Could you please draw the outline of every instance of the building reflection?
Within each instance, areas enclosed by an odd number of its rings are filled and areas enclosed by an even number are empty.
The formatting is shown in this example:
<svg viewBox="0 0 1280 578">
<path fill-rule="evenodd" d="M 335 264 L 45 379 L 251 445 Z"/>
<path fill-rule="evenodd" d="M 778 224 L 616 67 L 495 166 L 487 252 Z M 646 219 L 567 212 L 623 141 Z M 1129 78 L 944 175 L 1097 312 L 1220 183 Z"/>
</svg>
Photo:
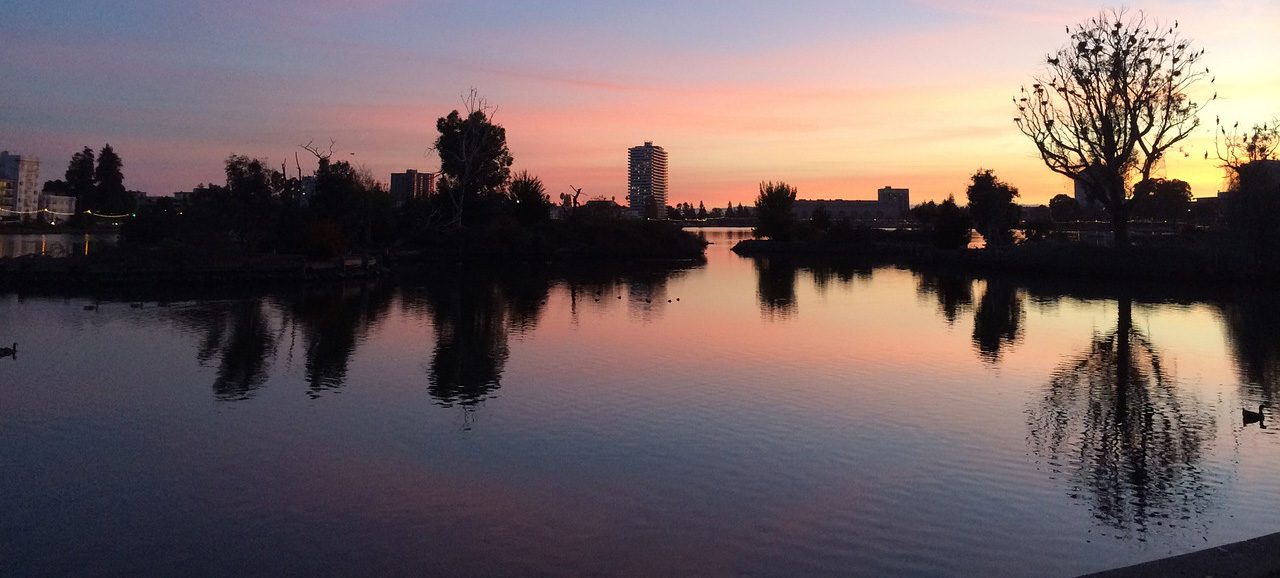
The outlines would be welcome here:
<svg viewBox="0 0 1280 578">
<path fill-rule="evenodd" d="M 1280 341 L 1277 337 L 1277 330 L 1280 326 L 1280 306 L 1273 292 L 1253 289 L 1238 291 L 1231 299 L 1220 306 L 1226 335 L 1243 389 L 1242 397 L 1247 405 L 1266 403 L 1277 406 L 1276 396 L 1280 379 Z"/>
<path fill-rule="evenodd" d="M 1052 374 L 1042 399 L 1028 408 L 1028 444 L 1040 461 L 1069 476 L 1073 496 L 1089 502 L 1097 520 L 1122 531 L 1152 532 L 1156 526 L 1181 525 L 1203 511 L 1210 496 L 1200 463 L 1213 439 L 1214 414 L 1178 388 L 1176 379 L 1147 335 L 1132 324 L 1132 299 L 1120 299 L 1115 331 L 1093 337 L 1084 351 L 1062 363 Z"/>
</svg>

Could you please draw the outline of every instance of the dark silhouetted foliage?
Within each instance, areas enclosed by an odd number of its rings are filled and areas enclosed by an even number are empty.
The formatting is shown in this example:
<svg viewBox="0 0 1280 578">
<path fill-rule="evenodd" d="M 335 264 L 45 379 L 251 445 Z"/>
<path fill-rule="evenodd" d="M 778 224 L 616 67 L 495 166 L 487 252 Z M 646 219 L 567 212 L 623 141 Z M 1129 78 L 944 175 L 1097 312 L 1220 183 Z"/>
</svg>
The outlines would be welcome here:
<svg viewBox="0 0 1280 578">
<path fill-rule="evenodd" d="M 511 212 L 522 225 L 528 226 L 543 222 L 550 218 L 551 201 L 541 180 L 531 175 L 525 170 L 515 176 L 508 190 L 507 198 Z"/>
<path fill-rule="evenodd" d="M 1070 28 L 1070 43 L 1045 58 L 1046 70 L 1013 101 L 1017 109 L 1015 120 L 1021 132 L 1032 140 L 1048 168 L 1071 179 L 1083 181 L 1091 197 L 1110 213 L 1117 248 L 1127 247 L 1130 207 L 1128 183 L 1146 181 L 1169 149 L 1196 130 L 1201 103 L 1191 98 L 1192 88 L 1209 73 L 1200 63 L 1203 52 L 1181 37 L 1175 28 L 1148 21 L 1141 12 L 1111 11 Z"/>
<path fill-rule="evenodd" d="M 1082 210 L 1077 201 L 1071 196 L 1064 194 L 1058 194 L 1051 199 L 1049 203 L 1050 213 L 1053 221 L 1058 223 L 1073 222 L 1080 220 L 1082 216 Z"/>
<path fill-rule="evenodd" d="M 441 176 L 438 186 L 440 196 L 447 201 L 441 208 L 446 212 L 448 226 L 464 225 L 464 216 L 472 222 L 483 222 L 487 215 L 480 215 L 478 219 L 472 219 L 465 211 L 479 204 L 490 204 L 501 196 L 510 178 L 510 168 L 514 160 L 507 147 L 505 128 L 490 121 L 492 110 L 473 90 L 466 101 L 467 115 L 455 110 L 437 121 L 437 130 L 441 133 L 434 144 L 441 160 Z"/>
<path fill-rule="evenodd" d="M 79 203 L 83 204 L 88 200 L 93 199 L 95 191 L 95 155 L 93 150 L 86 146 L 83 150 L 74 154 L 65 173 L 66 182 L 70 194 L 80 199 Z M 88 208 L 82 206 L 81 209 Z"/>
<path fill-rule="evenodd" d="M 755 232 L 757 236 L 783 241 L 790 241 L 795 231 L 795 220 L 792 211 L 797 195 L 797 190 L 783 182 L 762 182 L 759 189 L 759 193 L 755 202 L 756 212 L 756 225 Z"/>
<path fill-rule="evenodd" d="M 1135 185 L 1133 192 L 1133 213 L 1135 217 L 1174 222 L 1183 221 L 1188 218 L 1192 199 L 1192 192 L 1189 184 L 1182 180 L 1157 178 L 1143 181 Z"/>
<path fill-rule="evenodd" d="M 998 247 L 1012 244 L 1011 230 L 1018 224 L 1021 210 L 1014 200 L 1019 194 L 1016 188 L 998 179 L 991 170 L 980 170 L 971 177 L 972 181 L 967 190 L 969 216 L 972 220 L 974 226 L 986 241 L 988 246 Z"/>
</svg>

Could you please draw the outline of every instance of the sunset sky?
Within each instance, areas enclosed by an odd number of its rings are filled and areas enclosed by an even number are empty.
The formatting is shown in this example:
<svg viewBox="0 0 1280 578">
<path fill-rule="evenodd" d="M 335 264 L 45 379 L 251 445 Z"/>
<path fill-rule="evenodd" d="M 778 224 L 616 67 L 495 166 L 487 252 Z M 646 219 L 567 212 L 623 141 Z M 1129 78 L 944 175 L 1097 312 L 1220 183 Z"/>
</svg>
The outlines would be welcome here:
<svg viewBox="0 0 1280 578">
<path fill-rule="evenodd" d="M 798 186 L 801 198 L 871 198 L 885 184 L 911 188 L 913 203 L 963 193 L 968 175 L 985 166 L 1021 189 L 1024 202 L 1041 202 L 1071 187 L 1043 167 L 1032 146 L 1014 127 L 1011 97 L 1067 39 L 1065 25 L 1086 19 L 1105 6 L 1090 2 L 981 0 L 713 2 L 298 0 L 124 0 L 110 4 L 78 0 L 11 0 L 6 3 L 0 79 L 0 148 L 42 158 L 42 179 L 60 178 L 73 151 L 110 142 L 123 155 L 127 186 L 160 195 L 221 179 L 221 162 L 232 152 L 292 163 L 299 143 L 337 141 L 338 157 L 367 165 L 384 182 L 393 170 L 439 168 L 431 146 L 436 118 L 459 106 L 459 95 L 474 86 L 496 106 L 517 166 L 542 177 L 552 195 L 578 185 L 586 195 L 625 198 L 626 148 L 650 139 L 670 152 L 671 201 L 723 206 L 728 201 L 750 203 L 760 180 L 784 180 Z M 1220 98 L 1201 118 L 1207 127 L 1165 166 L 1165 176 L 1190 181 L 1197 197 L 1216 194 L 1223 171 L 1205 159 L 1215 115 L 1245 125 L 1280 116 L 1280 1 L 1159 1 L 1131 6 L 1165 22 L 1180 20 L 1180 30 L 1204 49 Z"/>
</svg>

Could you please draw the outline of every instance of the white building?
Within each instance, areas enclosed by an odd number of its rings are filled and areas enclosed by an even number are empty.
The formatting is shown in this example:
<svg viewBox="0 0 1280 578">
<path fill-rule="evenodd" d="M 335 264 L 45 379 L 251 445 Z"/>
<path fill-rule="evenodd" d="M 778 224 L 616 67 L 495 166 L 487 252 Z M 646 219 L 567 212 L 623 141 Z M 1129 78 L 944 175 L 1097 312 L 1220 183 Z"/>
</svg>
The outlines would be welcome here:
<svg viewBox="0 0 1280 578">
<path fill-rule="evenodd" d="M 40 195 L 40 209 L 42 210 L 40 217 L 47 222 L 54 224 L 60 224 L 65 222 L 76 213 L 77 201 L 76 197 L 70 196 L 46 194 Z"/>
<path fill-rule="evenodd" d="M 12 155 L 7 151 L 0 151 L 0 179 L 7 182 L 7 194 L 0 197 L 6 204 L 0 207 L 0 216 L 7 219 L 16 218 L 23 220 L 32 220 L 39 217 L 41 185 L 39 179 L 40 163 L 38 159 L 32 156 Z"/>
<path fill-rule="evenodd" d="M 646 208 L 651 202 L 657 208 L 657 218 L 665 218 L 668 187 L 668 157 L 666 152 L 661 146 L 656 146 L 651 142 L 645 142 L 643 146 L 629 148 L 628 205 L 630 209 L 642 215 L 646 214 Z"/>
</svg>

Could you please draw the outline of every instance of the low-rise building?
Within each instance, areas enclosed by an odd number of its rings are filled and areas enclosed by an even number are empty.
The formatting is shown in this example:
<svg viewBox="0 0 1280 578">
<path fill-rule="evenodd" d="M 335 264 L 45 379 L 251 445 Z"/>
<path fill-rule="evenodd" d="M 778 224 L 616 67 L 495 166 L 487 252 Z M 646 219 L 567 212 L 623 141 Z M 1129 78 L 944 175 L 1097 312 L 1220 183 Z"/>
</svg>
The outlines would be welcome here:
<svg viewBox="0 0 1280 578">
<path fill-rule="evenodd" d="M 887 186 L 877 191 L 877 200 L 849 200 L 835 199 L 797 200 L 793 206 L 792 212 L 798 218 L 804 220 L 811 219 L 816 211 L 821 207 L 833 221 L 843 220 L 864 222 L 885 221 L 899 221 L 907 218 L 910 208 L 909 189 L 888 187 Z"/>
<path fill-rule="evenodd" d="M 46 221 L 52 224 L 60 224 L 65 222 L 75 215 L 77 208 L 77 198 L 73 196 L 48 194 L 42 194 L 40 197 L 41 218 Z"/>
</svg>

